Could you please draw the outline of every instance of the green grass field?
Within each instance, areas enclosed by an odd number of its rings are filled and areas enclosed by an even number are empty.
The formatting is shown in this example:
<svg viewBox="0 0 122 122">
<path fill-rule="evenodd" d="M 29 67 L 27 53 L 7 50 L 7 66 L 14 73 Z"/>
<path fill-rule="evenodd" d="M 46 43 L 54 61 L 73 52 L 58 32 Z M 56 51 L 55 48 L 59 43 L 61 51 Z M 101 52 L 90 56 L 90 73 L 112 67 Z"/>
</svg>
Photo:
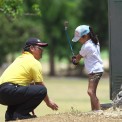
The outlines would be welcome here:
<svg viewBox="0 0 122 122">
<path fill-rule="evenodd" d="M 49 109 L 43 101 L 42 104 L 39 105 L 35 111 L 35 112 L 37 115 L 38 116 L 43 116 L 49 114 L 54 114 L 58 113 L 71 112 L 72 110 L 82 112 L 90 111 L 90 104 L 89 97 L 87 94 L 87 87 L 88 83 L 87 79 L 78 78 L 74 78 L 70 77 L 71 78 L 61 77 L 44 77 L 45 82 L 44 80 L 46 86 L 47 86 L 49 97 L 57 103 L 59 107 L 59 110 L 57 111 L 52 111 L 50 108 Z M 109 98 L 109 79 L 107 78 L 102 78 L 98 86 L 97 92 L 97 96 L 98 96 L 101 103 L 106 103 L 111 102 Z M 4 116 L 6 108 L 5 106 L 0 105 L 0 122 L 4 122 Z"/>
</svg>

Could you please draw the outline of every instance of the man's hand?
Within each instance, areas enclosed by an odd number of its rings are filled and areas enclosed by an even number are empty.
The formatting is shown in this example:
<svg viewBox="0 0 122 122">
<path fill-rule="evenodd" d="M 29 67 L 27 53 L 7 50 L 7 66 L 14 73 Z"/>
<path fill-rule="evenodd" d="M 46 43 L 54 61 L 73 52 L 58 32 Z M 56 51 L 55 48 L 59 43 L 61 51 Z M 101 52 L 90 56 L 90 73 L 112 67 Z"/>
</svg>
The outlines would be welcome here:
<svg viewBox="0 0 122 122">
<path fill-rule="evenodd" d="M 58 110 L 58 105 L 51 100 L 48 96 L 48 93 L 44 99 L 45 102 L 48 107 L 49 107 L 53 110 Z M 44 86 L 45 86 L 43 82 L 42 84 Z"/>
<path fill-rule="evenodd" d="M 50 100 L 45 104 L 53 110 L 58 110 L 58 105 L 51 100 Z"/>
<path fill-rule="evenodd" d="M 76 62 L 76 56 L 73 56 L 72 58 L 72 62 L 74 65 L 78 65 L 78 62 Z"/>
</svg>

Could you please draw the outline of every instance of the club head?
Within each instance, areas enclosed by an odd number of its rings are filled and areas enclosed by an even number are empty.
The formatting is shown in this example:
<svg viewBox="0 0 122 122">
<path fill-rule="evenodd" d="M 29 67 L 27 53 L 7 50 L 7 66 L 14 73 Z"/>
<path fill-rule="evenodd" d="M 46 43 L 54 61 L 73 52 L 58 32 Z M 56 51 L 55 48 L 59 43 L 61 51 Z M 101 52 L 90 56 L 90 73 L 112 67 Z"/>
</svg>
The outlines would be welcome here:
<svg viewBox="0 0 122 122">
<path fill-rule="evenodd" d="M 68 21 L 64 21 L 65 30 L 67 30 L 68 26 Z"/>
</svg>

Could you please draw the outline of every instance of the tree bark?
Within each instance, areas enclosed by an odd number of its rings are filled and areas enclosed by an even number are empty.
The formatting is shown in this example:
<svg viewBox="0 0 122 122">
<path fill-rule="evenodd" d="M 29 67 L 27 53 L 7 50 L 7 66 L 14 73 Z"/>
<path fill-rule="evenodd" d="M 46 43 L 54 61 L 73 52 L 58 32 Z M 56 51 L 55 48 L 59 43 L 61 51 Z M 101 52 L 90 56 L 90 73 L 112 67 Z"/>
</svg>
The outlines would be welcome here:
<svg viewBox="0 0 122 122">
<path fill-rule="evenodd" d="M 49 60 L 50 70 L 49 75 L 51 76 L 55 76 L 55 65 L 54 56 L 55 58 L 54 53 L 54 49 L 52 48 L 49 54 Z"/>
</svg>

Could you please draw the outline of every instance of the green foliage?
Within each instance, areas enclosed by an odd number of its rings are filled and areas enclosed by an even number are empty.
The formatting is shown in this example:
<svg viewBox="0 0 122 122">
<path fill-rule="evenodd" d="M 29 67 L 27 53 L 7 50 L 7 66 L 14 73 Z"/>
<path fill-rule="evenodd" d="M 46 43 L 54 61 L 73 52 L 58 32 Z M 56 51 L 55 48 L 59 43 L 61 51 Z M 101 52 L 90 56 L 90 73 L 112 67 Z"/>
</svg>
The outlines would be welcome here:
<svg viewBox="0 0 122 122">
<path fill-rule="evenodd" d="M 23 11 L 22 7 L 23 1 L 24 0 L 4 0 L 4 2 L 2 2 L 0 8 L 1 6 L 5 15 L 10 16 L 13 18 L 15 18 L 17 17 L 15 16 L 22 15 Z"/>
<path fill-rule="evenodd" d="M 4 0 L 0 0 L 0 8 L 3 4 Z"/>
<path fill-rule="evenodd" d="M 32 9 L 33 7 L 33 9 L 37 14 L 37 15 L 41 16 L 41 12 L 38 4 L 33 4 Z"/>
<path fill-rule="evenodd" d="M 91 26 L 98 36 L 99 40 L 100 38 L 100 43 L 102 47 L 102 48 L 106 48 L 108 45 L 108 1 L 106 0 L 83 0 L 79 2 L 79 3 L 78 12 L 77 15 L 79 19 L 79 23 L 82 24 L 87 24 Z M 80 10 L 81 8 L 81 11 L 79 11 Z"/>
<path fill-rule="evenodd" d="M 6 15 L 8 19 L 13 20 L 11 19 L 15 19 L 21 16 L 26 15 L 35 15 L 40 16 L 41 14 L 41 12 L 39 6 L 39 0 L 34 1 L 32 0 L 27 1 L 29 0 L 1 0 L 0 3 L 0 10 Z M 28 4 L 32 6 L 29 6 L 29 11 L 27 11 L 27 6 L 29 5 L 25 4 L 29 2 L 33 4 Z"/>
<path fill-rule="evenodd" d="M 77 21 L 75 17 L 75 9 L 74 11 L 77 2 L 76 1 L 72 1 L 68 0 L 67 1 L 63 0 L 62 1 L 54 0 L 42 0 L 40 4 L 41 8 L 42 15 L 41 17 L 42 21 L 45 31 L 46 36 L 45 39 L 48 40 L 49 46 L 49 51 L 53 51 L 54 49 L 54 55 L 58 55 L 58 56 L 60 59 L 65 56 L 66 58 L 67 53 L 67 48 L 69 48 L 68 56 L 67 57 L 69 57 L 70 51 L 70 49 L 66 39 L 64 28 L 64 21 L 69 19 L 72 18 L 71 21 Z M 71 25 L 70 23 L 70 28 L 72 28 L 73 22 Z"/>
<path fill-rule="evenodd" d="M 40 1 L 38 0 L 34 1 L 36 0 L 25 0 L 23 1 L 24 13 L 25 15 L 34 16 L 41 16 L 40 3 Z"/>
<path fill-rule="evenodd" d="M 41 34 L 42 36 L 43 34 L 44 33 L 40 32 L 41 28 L 41 25 L 39 26 L 36 25 L 36 23 L 34 23 L 30 20 L 24 19 L 23 17 L 22 21 L 18 20 L 14 21 L 10 23 L 11 22 L 7 20 L 5 16 L 1 15 L 0 16 L 0 21 L 1 19 L 0 28 L 3 28 L 0 31 L 0 50 L 1 48 L 0 55 L 1 59 L 0 62 L 0 66 L 6 59 L 6 55 L 10 53 L 14 53 L 13 54 L 18 51 L 21 51 L 26 40 L 30 37 L 35 37 L 40 38 Z"/>
<path fill-rule="evenodd" d="M 21 50 L 22 47 L 25 40 L 32 36 L 35 37 L 41 38 L 41 39 L 46 41 L 49 45 L 47 49 L 48 50 L 49 58 L 50 56 L 49 61 L 53 64 L 55 64 L 55 58 L 56 56 L 60 60 L 64 58 L 70 61 L 72 54 L 70 50 L 70 48 L 66 38 L 64 27 L 64 22 L 65 20 L 69 21 L 68 31 L 70 39 L 73 37 L 75 28 L 79 25 L 82 24 L 90 24 L 98 35 L 99 35 L 101 41 L 100 42 L 102 46 L 107 44 L 107 29 L 108 25 L 107 20 L 107 1 L 105 0 L 100 1 L 94 0 L 93 1 L 87 0 L 35 0 L 0 0 L 0 20 L 1 18 L 0 28 L 2 28 L 2 30 L 0 30 L 0 46 L 2 51 L 0 53 L 0 57 L 2 57 L 0 65 L 2 63 L 8 53 L 12 53 Z M 79 52 L 81 45 L 74 43 L 71 42 L 76 55 Z"/>
</svg>

